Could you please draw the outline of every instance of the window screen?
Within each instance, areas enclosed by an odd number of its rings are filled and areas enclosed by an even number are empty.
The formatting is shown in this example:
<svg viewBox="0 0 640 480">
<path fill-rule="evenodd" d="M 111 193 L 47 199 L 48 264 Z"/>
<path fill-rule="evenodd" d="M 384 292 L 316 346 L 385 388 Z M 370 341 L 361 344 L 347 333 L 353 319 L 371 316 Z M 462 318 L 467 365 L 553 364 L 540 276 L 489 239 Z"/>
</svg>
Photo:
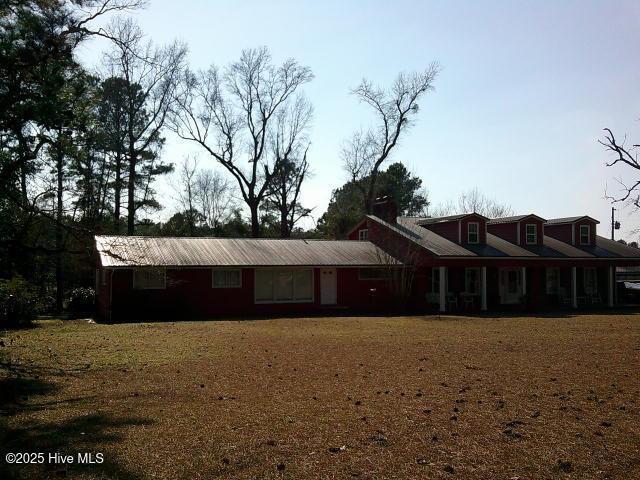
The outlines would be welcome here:
<svg viewBox="0 0 640 480">
<path fill-rule="evenodd" d="M 476 222 L 470 222 L 468 225 L 468 243 L 473 244 L 479 243 L 479 224 Z"/>
<path fill-rule="evenodd" d="M 533 244 L 537 243 L 537 226 L 534 224 L 527 224 L 526 227 L 526 243 L 529 244 Z"/>
<path fill-rule="evenodd" d="M 212 284 L 213 288 L 239 288 L 241 285 L 241 269 L 213 269 L 213 277 Z"/>
<path fill-rule="evenodd" d="M 295 302 L 309 302 L 313 300 L 313 269 L 257 269 L 255 275 L 255 301 L 262 303 Z"/>
<path fill-rule="evenodd" d="M 154 268 L 137 268 L 139 269 L 134 269 L 133 284 L 134 289 L 164 289 L 166 286 L 166 273 L 164 269 Z"/>
</svg>

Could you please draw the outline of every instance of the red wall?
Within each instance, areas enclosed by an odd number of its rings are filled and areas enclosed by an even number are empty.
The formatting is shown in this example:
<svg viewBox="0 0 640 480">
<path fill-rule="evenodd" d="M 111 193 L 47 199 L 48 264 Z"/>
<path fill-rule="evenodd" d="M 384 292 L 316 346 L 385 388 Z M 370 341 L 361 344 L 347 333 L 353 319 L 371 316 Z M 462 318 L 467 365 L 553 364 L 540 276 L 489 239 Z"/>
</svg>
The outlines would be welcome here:
<svg viewBox="0 0 640 480">
<path fill-rule="evenodd" d="M 428 224 L 423 227 L 455 243 L 459 243 L 459 223 L 456 219 L 456 221 L 440 223 L 432 224 Z"/>
<path fill-rule="evenodd" d="M 390 302 L 387 280 L 359 280 L 358 275 L 358 268 L 337 268 L 337 305 L 328 306 L 320 304 L 320 268 L 314 268 L 314 301 L 310 303 L 290 303 L 258 304 L 254 303 L 254 270 L 250 268 L 242 269 L 242 288 L 211 288 L 211 268 L 187 268 L 183 269 L 166 269 L 166 289 L 144 290 L 133 289 L 133 269 L 119 269 L 113 270 L 111 306 L 111 320 L 166 319 L 180 319 L 227 316 L 275 315 L 313 312 L 343 307 L 359 310 L 388 307 Z M 108 309 L 108 294 L 102 295 L 102 290 L 99 295 L 103 307 L 98 311 L 102 319 L 109 320 Z"/>
<path fill-rule="evenodd" d="M 351 240 L 359 240 L 359 231 L 367 228 L 367 222 L 365 218 L 349 235 L 348 234 L 348 239 Z"/>
<path fill-rule="evenodd" d="M 500 224 L 491 224 L 487 225 L 488 232 L 499 237 L 504 239 L 512 243 L 517 243 L 517 223 L 502 223 Z"/>
<path fill-rule="evenodd" d="M 462 245 L 467 244 L 468 234 L 468 224 L 474 222 L 479 223 L 479 244 L 486 244 L 486 221 L 481 216 L 472 215 L 461 220 L 462 226 Z"/>
<path fill-rule="evenodd" d="M 534 218 L 526 218 L 519 222 L 495 224 L 491 224 L 487 225 L 488 232 L 515 244 L 523 246 L 532 245 L 526 243 L 526 224 L 535 224 L 537 227 L 537 241 L 536 245 L 543 245 L 543 222 Z M 520 230 L 520 240 L 518 243 L 518 227 Z"/>
<path fill-rule="evenodd" d="M 581 225 L 590 225 L 590 244 L 595 246 L 596 236 L 596 223 L 590 220 L 583 220 L 572 224 L 550 225 L 545 225 L 545 234 L 552 237 L 570 244 L 572 244 L 572 228 L 575 236 L 575 241 L 573 244 L 580 247 L 579 230 Z"/>
</svg>

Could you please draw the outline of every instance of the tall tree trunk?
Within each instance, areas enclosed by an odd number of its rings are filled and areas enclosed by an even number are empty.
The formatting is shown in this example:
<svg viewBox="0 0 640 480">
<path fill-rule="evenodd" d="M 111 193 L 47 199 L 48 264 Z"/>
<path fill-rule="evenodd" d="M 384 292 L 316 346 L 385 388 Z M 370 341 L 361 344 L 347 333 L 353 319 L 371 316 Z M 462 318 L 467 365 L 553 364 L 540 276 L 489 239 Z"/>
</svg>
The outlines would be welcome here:
<svg viewBox="0 0 640 480">
<path fill-rule="evenodd" d="M 136 208 L 135 201 L 136 179 L 136 152 L 130 150 L 129 163 L 128 193 L 127 218 L 127 235 L 133 235 L 135 230 L 135 220 Z"/>
<path fill-rule="evenodd" d="M 56 246 L 56 262 L 55 266 L 56 280 L 56 313 L 61 314 L 63 307 L 63 289 L 64 291 L 62 264 L 63 257 L 62 253 L 63 243 L 63 231 L 62 227 L 63 215 L 63 180 L 64 176 L 63 165 L 63 155 L 60 133 L 57 147 L 56 156 L 57 189 L 56 198 L 57 202 L 56 211 L 55 242 Z"/>
<path fill-rule="evenodd" d="M 116 153 L 115 166 L 115 175 L 114 198 L 114 211 L 113 224 L 115 233 L 118 234 L 120 233 L 121 225 L 121 200 L 122 180 L 121 176 L 122 172 L 122 157 L 119 147 Z"/>
<path fill-rule="evenodd" d="M 251 217 L 251 229 L 253 238 L 258 238 L 261 236 L 259 220 L 258 213 L 258 203 L 251 203 L 249 205 Z"/>
</svg>

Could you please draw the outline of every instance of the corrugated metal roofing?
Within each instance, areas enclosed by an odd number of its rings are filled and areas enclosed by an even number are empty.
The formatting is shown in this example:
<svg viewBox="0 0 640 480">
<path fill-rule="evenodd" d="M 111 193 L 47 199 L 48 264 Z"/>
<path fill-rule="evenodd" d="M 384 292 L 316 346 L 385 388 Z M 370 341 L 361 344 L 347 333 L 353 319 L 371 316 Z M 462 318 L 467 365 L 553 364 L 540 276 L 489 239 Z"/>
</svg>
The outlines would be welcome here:
<svg viewBox="0 0 640 480">
<path fill-rule="evenodd" d="M 373 266 L 381 264 L 381 251 L 369 241 L 345 241 L 286 239 L 240 239 L 203 237 L 193 238 L 121 236 L 95 236 L 96 244 L 102 265 L 106 267 L 151 266 Z"/>
<path fill-rule="evenodd" d="M 574 223 L 580 220 L 584 219 L 588 219 L 594 222 L 599 224 L 599 221 L 589 216 L 583 215 L 584 216 L 567 217 L 555 218 L 551 219 L 547 219 L 545 223 L 550 225 L 557 224 L 561 224 Z"/>
<path fill-rule="evenodd" d="M 622 257 L 631 257 L 636 258 L 640 257 L 640 249 L 628 246 L 613 240 L 608 239 L 600 236 L 596 236 L 596 246 L 602 248 Z"/>
<path fill-rule="evenodd" d="M 557 251 L 566 257 L 578 258 L 581 257 L 594 257 L 590 254 L 567 243 L 545 235 L 543 237 L 543 245 Z"/>
<path fill-rule="evenodd" d="M 507 217 L 495 218 L 488 221 L 487 224 L 498 224 L 511 223 L 518 222 L 526 218 L 533 217 L 544 222 L 547 221 L 546 220 L 534 214 L 526 214 L 524 215 L 511 216 Z"/>
<path fill-rule="evenodd" d="M 536 257 L 536 254 L 506 240 L 502 239 L 502 238 L 487 232 L 487 244 L 500 251 L 506 256 L 525 257 Z"/>
<path fill-rule="evenodd" d="M 443 223 L 460 220 L 461 219 L 472 215 L 476 215 L 485 218 L 487 218 L 477 212 L 473 212 L 466 213 L 446 216 L 436 217 L 425 217 L 421 218 L 411 217 L 402 217 L 405 218 L 410 218 L 415 219 L 418 225 L 425 225 L 437 223 Z"/>
<path fill-rule="evenodd" d="M 368 217 L 394 230 L 427 249 L 435 255 L 444 256 L 476 256 L 476 254 L 453 242 L 429 230 L 418 225 L 416 221 L 422 220 L 414 217 L 399 217 L 397 225 L 392 225 L 374 216 Z"/>
</svg>

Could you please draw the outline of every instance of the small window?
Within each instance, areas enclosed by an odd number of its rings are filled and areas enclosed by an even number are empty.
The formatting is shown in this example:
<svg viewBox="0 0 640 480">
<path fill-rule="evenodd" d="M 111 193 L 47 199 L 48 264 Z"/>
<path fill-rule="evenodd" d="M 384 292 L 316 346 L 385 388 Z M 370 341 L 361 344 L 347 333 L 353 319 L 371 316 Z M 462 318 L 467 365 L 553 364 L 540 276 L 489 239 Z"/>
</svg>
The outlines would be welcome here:
<svg viewBox="0 0 640 480">
<path fill-rule="evenodd" d="M 533 224 L 527 224 L 526 227 L 526 244 L 536 244 L 537 242 L 537 225 Z"/>
<path fill-rule="evenodd" d="M 470 294 L 477 295 L 480 290 L 480 268 L 465 268 L 465 293 Z"/>
<path fill-rule="evenodd" d="M 133 270 L 133 289 L 166 289 L 166 271 L 162 268 L 138 268 Z"/>
<path fill-rule="evenodd" d="M 468 243 L 471 244 L 475 244 L 479 243 L 479 223 L 477 222 L 472 222 L 468 223 Z"/>
<path fill-rule="evenodd" d="M 359 280 L 381 280 L 389 278 L 390 271 L 386 268 L 360 268 L 358 274 Z"/>
<path fill-rule="evenodd" d="M 593 295 L 597 293 L 597 274 L 596 268 L 584 268 L 584 286 L 585 294 L 589 295 Z"/>
<path fill-rule="evenodd" d="M 212 288 L 237 288 L 241 287 L 241 269 L 214 269 L 212 275 Z"/>
<path fill-rule="evenodd" d="M 580 234 L 579 236 L 580 244 L 583 245 L 588 245 L 591 243 L 590 240 L 590 226 L 588 225 L 580 225 L 580 231 L 579 229 Z"/>
<path fill-rule="evenodd" d="M 552 295 L 558 294 L 560 291 L 560 268 L 546 268 L 546 293 Z"/>
<path fill-rule="evenodd" d="M 368 229 L 361 229 L 360 231 L 359 229 L 358 236 L 359 240 L 368 240 Z"/>
</svg>

